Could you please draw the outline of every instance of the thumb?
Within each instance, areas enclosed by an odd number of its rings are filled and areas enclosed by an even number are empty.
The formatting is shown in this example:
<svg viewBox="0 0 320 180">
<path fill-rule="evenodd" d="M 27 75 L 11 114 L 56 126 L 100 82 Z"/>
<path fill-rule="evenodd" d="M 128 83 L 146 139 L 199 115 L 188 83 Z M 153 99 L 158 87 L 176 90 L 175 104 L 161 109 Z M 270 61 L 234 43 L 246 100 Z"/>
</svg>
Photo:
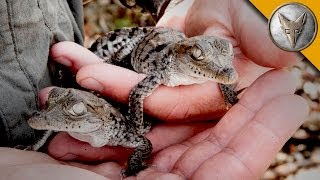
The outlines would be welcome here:
<svg viewBox="0 0 320 180">
<path fill-rule="evenodd" d="M 169 27 L 176 30 L 183 32 L 184 32 L 185 26 L 185 18 L 188 11 L 192 5 L 194 1 L 195 0 L 183 0 L 185 1 L 178 0 L 174 1 L 172 0 L 169 4 L 163 16 L 161 17 L 156 26 L 165 27 Z"/>
</svg>

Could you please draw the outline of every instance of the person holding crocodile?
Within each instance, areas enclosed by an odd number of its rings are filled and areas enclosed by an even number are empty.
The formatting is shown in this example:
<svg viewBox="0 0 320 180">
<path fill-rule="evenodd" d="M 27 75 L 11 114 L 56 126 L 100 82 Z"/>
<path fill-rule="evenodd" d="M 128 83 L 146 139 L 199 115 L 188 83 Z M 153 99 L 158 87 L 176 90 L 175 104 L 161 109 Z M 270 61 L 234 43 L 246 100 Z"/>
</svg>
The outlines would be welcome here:
<svg viewBox="0 0 320 180">
<path fill-rule="evenodd" d="M 258 17 L 248 3 L 240 1 L 228 1 L 220 2 L 205 0 L 192 1 L 185 0 L 166 13 L 160 21 L 157 26 L 168 26 L 183 31 L 188 37 L 200 34 L 215 35 L 229 40 L 233 44 L 235 55 L 234 64 L 239 74 L 238 89 L 249 87 L 241 97 L 239 102 L 227 112 L 217 124 L 211 121 L 205 122 L 200 120 L 218 119 L 224 113 L 225 109 L 222 96 L 215 83 L 209 83 L 173 88 L 161 87 L 145 100 L 145 112 L 154 117 L 167 122 L 154 127 L 147 136 L 154 146 L 154 153 L 151 167 L 137 175 L 138 179 L 167 178 L 176 179 L 192 178 L 196 179 L 219 178 L 258 179 L 270 163 L 275 154 L 302 122 L 308 111 L 306 103 L 299 97 L 292 95 L 295 85 L 289 74 L 283 70 L 271 70 L 263 67 L 280 68 L 292 65 L 302 59 L 295 54 L 282 51 L 276 48 L 268 37 L 267 32 L 261 30 L 265 25 L 262 19 Z M 89 51 L 71 42 L 65 42 L 55 45 L 51 50 L 51 57 L 60 63 L 72 69 L 77 74 L 77 82 L 83 87 L 97 91 L 104 95 L 120 102 L 127 102 L 130 89 L 145 76 L 128 70 L 105 64 L 101 64 L 101 60 Z M 120 161 L 128 154 L 127 150 L 113 147 L 93 148 L 88 145 L 72 139 L 64 133 L 60 133 L 50 142 L 48 149 L 51 156 L 61 160 L 101 161 L 114 160 Z M 29 166 L 34 172 L 43 168 L 50 168 L 50 172 L 61 175 L 88 177 L 99 179 L 99 175 L 83 170 L 64 166 L 65 170 L 60 168 L 60 163 L 46 156 L 32 152 L 24 152 L 8 149 L 2 149 L 0 154 L 8 156 L 12 164 L 12 157 L 27 157 L 21 159 L 22 164 L 38 159 L 40 163 Z M 119 177 L 120 166 L 115 163 L 109 162 L 94 166 L 71 162 L 68 165 L 84 168 L 110 178 Z M 40 95 L 42 103 L 46 100 L 49 89 L 44 89 Z M 13 167 L 18 169 L 29 165 L 21 165 Z M 8 172 L 9 167 L 0 170 L 4 173 Z M 37 172 L 34 177 L 42 176 Z M 27 156 L 33 154 L 32 159 Z M 290 104 L 291 110 L 287 110 Z"/>
</svg>

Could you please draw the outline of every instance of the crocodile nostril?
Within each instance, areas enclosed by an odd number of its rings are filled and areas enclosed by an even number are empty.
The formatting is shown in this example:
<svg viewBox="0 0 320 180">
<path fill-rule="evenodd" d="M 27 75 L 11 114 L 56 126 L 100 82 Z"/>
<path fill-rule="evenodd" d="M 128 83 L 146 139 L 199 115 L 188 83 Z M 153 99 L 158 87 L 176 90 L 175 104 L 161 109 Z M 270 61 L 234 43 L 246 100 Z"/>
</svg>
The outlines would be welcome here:
<svg viewBox="0 0 320 180">
<path fill-rule="evenodd" d="M 232 69 L 230 68 L 224 68 L 222 71 L 225 73 L 231 73 L 232 71 Z"/>
</svg>

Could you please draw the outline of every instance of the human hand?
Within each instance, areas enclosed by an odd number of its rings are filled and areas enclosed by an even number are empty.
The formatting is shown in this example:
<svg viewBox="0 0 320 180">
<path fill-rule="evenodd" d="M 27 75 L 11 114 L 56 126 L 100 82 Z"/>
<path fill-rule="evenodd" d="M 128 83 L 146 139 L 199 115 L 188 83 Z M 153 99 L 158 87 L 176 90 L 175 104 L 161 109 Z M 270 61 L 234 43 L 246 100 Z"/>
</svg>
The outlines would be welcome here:
<svg viewBox="0 0 320 180">
<path fill-rule="evenodd" d="M 203 9 L 204 13 L 210 11 L 212 22 L 208 15 L 206 20 L 199 20 L 201 13 L 193 13 L 195 9 L 200 10 L 214 1 L 199 0 L 189 6 L 188 14 L 179 19 L 181 29 L 188 35 L 207 34 L 216 35 L 230 40 L 234 44 L 235 58 L 235 65 L 240 77 L 239 88 L 247 87 L 258 77 L 271 67 L 279 68 L 291 65 L 301 59 L 296 54 L 284 52 L 275 46 L 268 37 L 267 32 L 259 29 L 264 25 L 245 4 L 241 6 L 234 6 L 234 12 L 228 11 L 229 15 L 212 13 L 212 9 Z M 234 117 L 240 116 L 241 122 L 236 123 L 232 126 L 237 126 L 236 130 L 229 131 L 231 121 L 223 120 L 232 118 L 225 118 L 219 123 L 226 122 L 224 126 L 216 131 L 222 134 L 226 133 L 230 135 L 222 139 L 225 145 L 220 149 L 228 149 L 230 143 L 242 144 L 248 148 L 240 146 L 234 148 L 235 155 L 246 150 L 252 153 L 256 161 L 256 167 L 253 167 L 252 157 L 246 156 L 240 160 L 244 166 L 231 168 L 232 173 L 228 171 L 222 172 L 215 172 L 214 175 L 225 177 L 232 175 L 239 175 L 236 177 L 244 177 L 249 171 L 253 177 L 259 177 L 277 151 L 301 123 L 307 109 L 302 99 L 298 99 L 294 96 L 289 96 L 274 102 L 269 99 L 254 112 L 251 117 L 242 117 L 247 114 L 237 113 L 229 116 Z M 173 88 L 161 87 L 145 100 L 145 111 L 152 116 L 168 121 L 184 121 L 213 119 L 222 115 L 224 107 L 221 95 L 215 83 L 204 83 L 206 84 Z M 77 80 L 80 85 L 97 91 L 120 102 L 127 102 L 129 90 L 144 76 L 121 68 L 103 64 L 96 58 L 72 44 L 62 43 L 52 48 L 53 56 L 59 62 L 73 68 L 77 71 Z M 189 136 L 184 136 L 167 144 L 174 134 L 169 134 L 165 139 L 160 135 L 167 134 L 160 130 L 153 140 L 152 137 L 153 131 L 147 135 L 158 150 L 173 144 L 178 144 L 162 151 L 156 155 L 153 162 L 158 169 L 175 172 L 186 177 L 197 177 L 197 174 L 213 175 L 205 169 L 198 169 L 213 161 L 214 157 L 219 157 L 224 154 L 217 152 L 215 144 L 211 146 L 202 147 L 206 158 L 199 158 L 201 151 L 191 151 L 198 148 L 196 144 L 203 144 L 216 138 L 215 134 L 209 135 L 217 128 L 212 128 L 187 141 L 194 142 L 185 147 L 178 143 Z M 235 138 L 236 134 L 243 131 L 255 138 L 258 133 L 253 129 L 241 123 L 255 124 L 255 113 L 263 112 L 261 116 L 267 119 L 274 110 L 274 108 L 280 111 L 285 108 L 286 102 L 296 103 L 296 123 L 281 127 L 283 134 L 279 135 L 277 142 L 273 142 L 270 136 L 265 135 L 265 141 L 260 144 L 270 147 L 260 157 L 255 154 L 261 148 L 252 146 L 247 138 Z M 81 143 L 67 138 L 65 134 L 61 134 L 50 143 L 49 150 L 53 156 L 71 160 L 103 160 L 110 159 L 112 155 L 115 159 L 121 158 L 107 151 L 108 147 L 97 150 Z M 270 91 L 270 87 L 292 88 L 281 95 L 293 93 L 293 87 L 285 72 L 271 77 L 283 81 L 277 85 L 272 82 L 263 85 L 266 91 Z M 148 169 L 139 177 L 151 177 L 162 173 Z M 258 87 L 259 91 L 247 91 L 253 93 L 249 96 L 254 97 L 252 103 L 263 97 Z M 217 170 L 227 167 L 231 167 L 236 164 L 235 160 L 226 165 L 222 160 L 217 165 Z M 283 122 L 288 119 L 288 112 L 284 110 L 278 118 Z M 230 17 L 230 12 L 239 14 L 225 23 L 223 17 Z M 105 164 L 101 164 L 97 171 L 96 166 L 90 168 L 94 171 L 102 173 Z M 241 11 L 253 21 L 247 21 L 239 16 Z M 84 82 L 92 77 L 100 83 L 96 84 Z M 281 130 L 272 126 L 264 128 L 266 130 L 277 131 Z M 69 148 L 64 145 L 69 141 L 74 144 Z M 157 146 L 157 142 L 161 140 L 165 143 L 161 146 Z M 77 55 L 70 51 L 73 47 L 75 52 L 84 52 Z M 225 1 L 217 3 L 221 9 Z M 169 17 L 166 26 L 173 22 Z M 240 170 L 247 165 L 249 170 Z M 276 122 L 265 122 L 275 126 Z M 119 156 L 123 156 L 124 152 L 120 150 Z M 273 94 L 274 99 L 281 94 Z M 63 156 L 67 154 L 74 154 L 72 156 Z M 164 19 L 159 24 L 164 25 Z M 191 158 L 197 158 L 196 163 Z M 268 117 L 264 111 L 270 113 Z M 255 168 L 253 172 L 250 172 L 251 168 Z M 190 97 L 186 102 L 185 97 Z M 180 25 L 176 21 L 174 25 Z M 257 83 L 263 80 L 257 79 Z M 237 141 L 231 141 L 234 137 Z M 80 146 L 86 149 L 82 151 Z M 230 30 L 230 26 L 235 29 Z M 234 3 L 236 1 L 227 1 Z M 232 109 L 226 116 L 232 112 Z M 191 1 L 185 0 L 186 3 Z M 114 77 L 118 77 L 115 81 Z"/>
<path fill-rule="evenodd" d="M 283 71 L 272 71 L 259 78 L 244 94 L 238 104 L 231 108 L 218 124 L 181 143 L 178 143 L 159 152 L 155 153 L 151 161 L 152 166 L 138 175 L 136 179 L 152 179 L 156 178 L 163 179 L 182 179 L 186 178 L 203 179 L 216 179 L 220 177 L 227 179 L 258 179 L 266 169 L 275 155 L 291 135 L 302 123 L 308 112 L 308 106 L 301 97 L 293 95 L 288 95 L 294 91 L 295 84 L 288 73 Z M 49 144 L 49 151 L 54 157 L 66 160 L 94 160 L 98 161 L 121 160 L 126 157 L 127 153 L 125 149 L 114 147 L 93 148 L 87 144 L 75 141 L 65 134 L 60 134 Z M 87 169 L 103 175 L 107 177 L 119 177 L 119 172 L 122 167 L 114 163 L 107 162 L 97 165 L 86 165 L 78 163 L 68 163 L 71 165 Z M 171 140 L 173 133 L 166 133 L 157 127 L 147 135 L 154 145 L 156 150 L 162 149 L 157 142 Z M 270 85 L 274 87 L 272 91 L 266 88 Z M 175 133 L 180 134 L 180 131 Z"/>
<path fill-rule="evenodd" d="M 294 92 L 295 84 L 288 72 L 281 70 L 273 70 L 260 77 L 243 95 L 238 104 L 231 108 L 217 125 L 204 123 L 188 124 L 181 120 L 182 124 L 163 124 L 159 126 L 155 126 L 147 136 L 154 145 L 154 155 L 151 162 L 154 166 L 139 174 L 137 178 L 145 179 L 158 177 L 169 178 L 193 177 L 202 179 L 204 175 L 211 178 L 218 177 L 259 177 L 265 170 L 276 153 L 291 135 L 300 125 L 305 118 L 309 108 L 301 97 L 290 95 Z M 66 42 L 56 45 L 52 50 L 52 55 L 54 59 L 73 68 L 77 75 L 78 82 L 84 76 L 91 76 L 104 79 L 99 86 L 101 94 L 113 95 L 112 97 L 125 103 L 131 87 L 138 82 L 142 75 L 117 67 L 100 63 L 100 59 L 85 49 L 73 43 Z M 85 143 L 74 140 L 64 133 L 59 133 L 50 143 L 48 148 L 49 152 L 53 157 L 63 160 L 98 161 L 125 161 L 127 156 L 131 151 L 123 148 L 113 147 L 94 148 Z M 87 169 L 109 177 L 118 177 L 121 168 L 118 164 L 107 162 L 95 166 L 76 163 L 69 164 Z M 161 87 L 157 92 L 158 99 L 153 99 L 155 95 L 151 95 L 148 101 L 153 102 L 148 105 L 150 109 L 159 106 L 163 106 L 161 99 L 166 96 L 166 90 L 170 96 L 171 88 Z M 47 93 L 45 89 L 40 95 L 44 103 Z M 172 174 L 166 174 L 161 172 L 172 172 Z M 118 77 L 116 80 L 108 77 Z M 191 138 L 190 137 L 198 133 L 199 134 Z"/>
</svg>

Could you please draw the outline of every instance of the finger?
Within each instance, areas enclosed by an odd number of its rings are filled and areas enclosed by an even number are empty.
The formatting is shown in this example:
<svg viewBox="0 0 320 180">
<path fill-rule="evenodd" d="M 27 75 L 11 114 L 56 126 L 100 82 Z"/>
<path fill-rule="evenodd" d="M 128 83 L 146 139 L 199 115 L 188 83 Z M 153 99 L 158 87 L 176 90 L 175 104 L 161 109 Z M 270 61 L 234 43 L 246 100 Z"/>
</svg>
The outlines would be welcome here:
<svg viewBox="0 0 320 180">
<path fill-rule="evenodd" d="M 95 173 L 85 170 L 69 166 L 53 164 L 43 163 L 39 164 L 35 164 L 29 163 L 31 164 L 25 164 L 11 165 L 3 167 L 0 168 L 1 179 L 10 180 L 28 179 L 29 180 L 31 179 L 36 180 L 44 180 L 42 179 L 51 180 L 63 179 L 67 179 L 88 180 L 86 179 L 95 180 L 107 180 L 104 177 Z"/>
<path fill-rule="evenodd" d="M 66 162 L 64 161 L 61 163 L 76 167 L 88 170 L 95 173 L 99 174 L 107 178 L 114 179 L 120 179 L 120 174 L 121 170 L 125 167 L 119 165 L 118 163 L 112 162 L 107 162 L 96 165 L 91 165 L 75 162 Z"/>
<path fill-rule="evenodd" d="M 184 180 L 184 178 L 178 175 L 170 173 L 162 172 L 158 171 L 155 169 L 151 167 L 139 173 L 136 178 L 138 180 L 152 179 L 163 180 Z"/>
<path fill-rule="evenodd" d="M 98 162 L 105 160 L 112 160 L 120 162 L 127 160 L 128 155 L 132 153 L 132 149 L 127 148 L 115 147 L 106 146 L 101 148 L 96 148 L 91 146 L 87 143 L 76 140 L 71 137 L 66 133 L 60 133 L 54 137 L 54 139 L 49 143 L 48 150 L 49 154 L 57 159 L 62 160 L 71 160 L 94 161 Z M 156 126 L 147 134 L 147 138 L 152 142 L 153 146 L 153 152 L 156 152 L 166 147 L 174 144 L 179 143 L 204 130 L 215 125 L 213 124 L 215 123 L 209 122 L 207 123 L 191 123 L 186 125 L 182 124 L 165 124 Z M 163 136 L 164 133 L 167 136 Z"/>
<path fill-rule="evenodd" d="M 80 69 L 82 67 L 91 64 L 98 64 L 103 62 L 104 61 L 87 49 L 73 42 L 72 42 L 64 41 L 66 42 L 61 42 L 54 45 L 52 47 L 50 51 L 50 56 L 51 58 L 59 63 L 71 68 L 72 70 L 76 71 Z"/>
<path fill-rule="evenodd" d="M 39 95 L 39 101 L 41 108 L 45 108 L 46 102 L 48 99 L 48 98 L 50 91 L 55 87 L 51 86 L 53 87 L 47 87 L 43 89 L 40 90 Z"/>
<path fill-rule="evenodd" d="M 0 161 L 0 166 L 4 167 L 10 164 L 12 167 L 12 165 L 27 164 L 59 164 L 59 162 L 46 154 L 33 151 L 18 150 L 18 149 L 4 147 L 0 147 L 1 160 Z"/>
<path fill-rule="evenodd" d="M 98 64 L 96 65 L 92 65 L 84 67 L 80 69 L 76 76 L 76 80 L 82 87 L 96 91 L 101 93 L 118 101 L 127 103 L 128 95 L 132 88 L 146 76 L 135 72 L 118 66 L 114 66 L 109 64 Z"/>
<path fill-rule="evenodd" d="M 248 87 L 259 77 L 268 71 L 272 70 L 270 69 L 272 68 L 267 68 L 256 64 L 246 57 L 242 56 L 244 55 L 240 53 L 239 54 L 235 54 L 235 57 L 233 61 L 233 66 L 235 67 L 236 71 L 238 74 L 239 78 L 237 82 L 237 88 L 240 89 Z"/>
<path fill-rule="evenodd" d="M 173 29 L 175 29 L 179 31 L 184 32 L 185 26 L 185 18 L 189 8 L 190 8 L 194 1 L 195 0 L 185 0 L 181 2 L 180 2 L 175 6 L 172 8 L 168 10 L 164 14 L 159 21 L 158 21 L 156 26 L 165 27 L 169 27 Z"/>
<path fill-rule="evenodd" d="M 145 112 L 159 119 L 171 121 L 181 121 L 200 120 L 198 119 L 206 120 L 220 117 L 226 110 L 220 90 L 216 83 L 210 82 L 202 84 L 184 86 L 172 87 L 161 86 L 155 90 L 152 94 L 144 100 L 144 107 Z M 141 75 L 129 70 L 118 67 L 105 64 L 93 65 L 87 66 L 79 70 L 77 74 L 77 82 L 83 87 L 97 91 L 106 96 L 120 102 L 127 103 L 129 94 L 132 88 L 145 77 L 145 75 Z"/>
<path fill-rule="evenodd" d="M 174 166 L 175 171 L 181 172 L 189 177 L 201 163 L 219 151 L 249 122 L 257 111 L 265 104 L 272 99 L 279 96 L 293 93 L 295 88 L 295 82 L 292 77 L 288 72 L 281 70 L 274 70 L 265 74 L 255 81 L 246 91 L 241 98 L 238 104 L 231 108 L 228 112 L 219 122 L 214 128 L 206 131 L 204 136 L 203 132 L 198 135 L 183 143 L 183 146 L 179 145 L 172 148 L 170 153 L 165 150 L 157 154 L 155 161 L 157 165 L 164 169 L 173 167 L 174 163 L 175 163 L 175 168 Z M 180 158 L 176 162 L 174 161 L 172 157 Z M 194 156 L 193 163 L 189 163 L 189 161 Z M 166 167 L 162 167 L 164 163 Z M 273 86 L 272 90 L 269 89 Z"/>
<path fill-rule="evenodd" d="M 122 148 L 114 147 L 110 147 L 96 148 L 91 146 L 87 143 L 77 140 L 71 137 L 65 132 L 61 132 L 56 135 L 50 142 L 48 146 L 48 153 L 56 159 L 64 161 L 69 161 L 73 160 L 89 162 L 101 162 L 105 160 L 115 161 L 119 162 L 123 162 L 124 160 L 132 151 L 131 149 Z"/>
<path fill-rule="evenodd" d="M 197 170 L 193 177 L 195 179 L 211 179 L 212 177 L 204 176 L 204 172 L 210 172 L 211 175 L 218 177 L 223 177 L 227 179 L 259 179 L 263 173 L 271 163 L 276 154 L 290 137 L 303 122 L 307 115 L 309 110 L 307 104 L 303 98 L 295 95 L 289 95 L 274 99 L 263 107 L 257 114 L 252 121 L 243 128 L 222 151 L 205 161 Z M 220 171 L 222 167 L 224 171 Z"/>
</svg>

